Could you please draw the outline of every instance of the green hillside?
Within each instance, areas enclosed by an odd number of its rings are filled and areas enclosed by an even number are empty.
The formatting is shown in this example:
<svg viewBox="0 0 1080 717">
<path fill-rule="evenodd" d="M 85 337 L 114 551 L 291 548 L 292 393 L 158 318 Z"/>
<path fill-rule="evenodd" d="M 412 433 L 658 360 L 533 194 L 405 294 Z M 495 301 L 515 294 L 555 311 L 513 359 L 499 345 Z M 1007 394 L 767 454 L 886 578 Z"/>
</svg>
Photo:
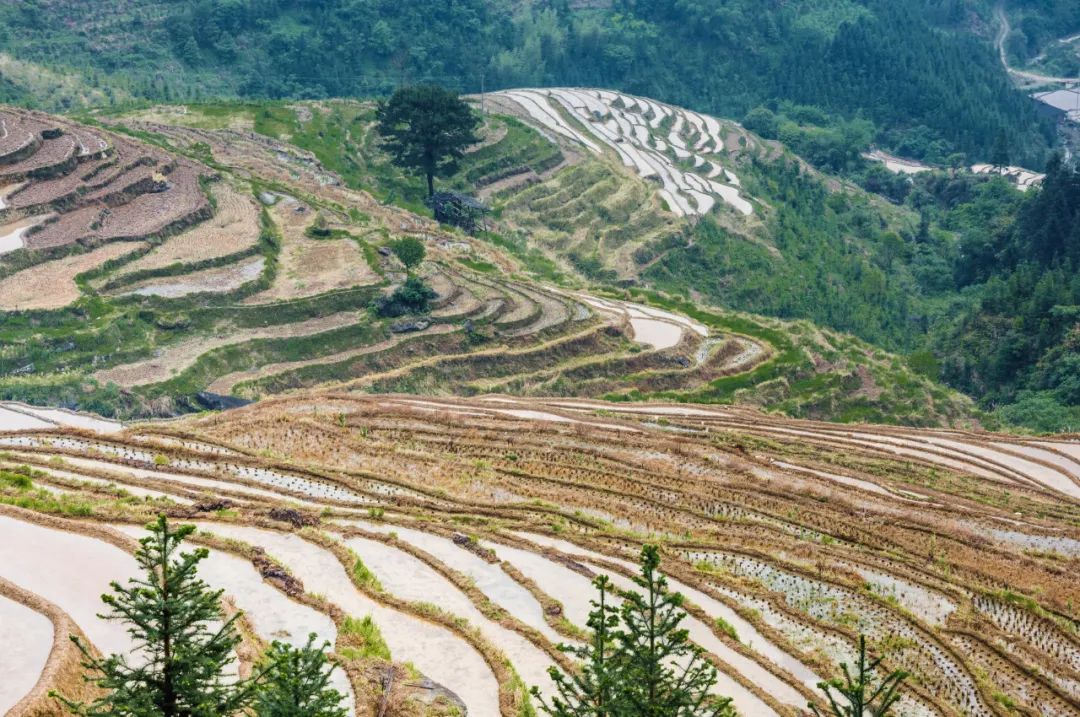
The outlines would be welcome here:
<svg viewBox="0 0 1080 717">
<path fill-rule="evenodd" d="M 1058 210 L 1077 205 L 1075 173 L 1052 173 L 1045 190 L 1024 195 L 1003 179 L 944 171 L 916 175 L 893 201 L 807 168 L 776 145 L 751 138 L 755 148 L 725 158 L 760 211 L 745 220 L 719 208 L 701 220 L 690 221 L 671 216 L 654 201 L 655 189 L 608 159 L 581 158 L 571 166 L 549 171 L 563 158 L 558 148 L 517 119 L 498 115 L 488 119 L 488 131 L 500 139 L 469 155 L 459 173 L 443 183 L 456 189 L 484 193 L 491 179 L 524 168 L 545 173 L 538 183 L 508 187 L 490 196 L 499 233 L 489 239 L 512 251 L 537 280 L 647 286 L 692 301 L 788 319 L 804 319 L 906 355 L 921 374 L 944 381 L 978 399 L 985 410 L 1000 409 L 1006 421 L 1057 431 L 1077 424 L 1074 310 L 1080 299 L 1074 270 L 1078 217 Z M 353 185 L 423 213 L 421 180 L 403 175 L 378 149 L 369 105 L 334 102 L 308 122 L 299 121 L 293 108 L 272 105 L 249 109 L 256 129 L 312 150 Z M 851 175 L 867 185 L 877 174 L 870 168 Z"/>
<path fill-rule="evenodd" d="M 1036 116 L 1031 102 L 1011 88 L 994 49 L 992 8 L 988 1 L 854 0 L 764 4 L 751 0 L 662 0 L 658 2 L 517 3 L 506 0 L 464 0 L 453 3 L 334 0 L 301 3 L 294 0 L 134 0 L 90 4 L 68 0 L 29 0 L 0 7 L 0 53 L 77 76 L 111 100 L 132 96 L 166 101 L 223 96 L 312 98 L 379 95 L 405 82 L 429 80 L 464 91 L 543 85 L 612 87 L 726 117 L 740 117 L 761 104 L 780 111 L 784 102 L 817 108 L 817 123 L 829 126 L 862 117 L 879 143 L 913 156 L 942 160 L 955 150 L 986 158 L 999 131 L 1011 136 L 1016 160 L 1041 168 L 1052 133 Z M 15 78 L 29 93 L 8 96 L 58 109 L 81 100 L 80 92 L 39 93 L 31 78 Z M 1026 10 L 1024 15 L 1048 18 L 1033 35 L 1041 39 L 1047 23 L 1067 10 Z"/>
</svg>

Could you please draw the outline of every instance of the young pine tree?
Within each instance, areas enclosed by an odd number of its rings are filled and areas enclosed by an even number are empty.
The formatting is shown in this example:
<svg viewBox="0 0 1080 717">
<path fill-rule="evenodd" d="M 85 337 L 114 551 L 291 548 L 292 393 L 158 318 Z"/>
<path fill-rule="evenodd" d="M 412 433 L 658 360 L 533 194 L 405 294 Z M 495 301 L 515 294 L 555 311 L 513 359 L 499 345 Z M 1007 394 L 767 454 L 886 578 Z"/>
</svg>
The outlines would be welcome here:
<svg viewBox="0 0 1080 717">
<path fill-rule="evenodd" d="M 666 579 L 658 571 L 660 561 L 658 547 L 648 545 L 643 548 L 641 559 L 641 574 L 633 580 L 644 593 L 629 591 L 624 593 L 620 612 L 624 628 L 618 636 L 621 656 L 620 674 L 622 685 L 623 716 L 632 717 L 726 717 L 733 714 L 729 699 L 709 694 L 717 679 L 716 669 L 704 658 L 704 650 L 690 642 L 687 630 L 679 626 L 687 615 L 682 608 L 683 596 L 678 593 L 670 593 Z"/>
<path fill-rule="evenodd" d="M 883 658 L 867 659 L 865 636 L 860 635 L 858 664 L 854 675 L 850 672 L 848 664 L 841 664 L 845 680 L 836 679 L 819 683 L 819 687 L 825 694 L 829 702 L 830 713 L 822 713 L 816 705 L 810 704 L 810 708 L 815 716 L 820 717 L 824 714 L 829 714 L 833 717 L 886 717 L 895 703 L 900 699 L 899 688 L 909 674 L 902 671 L 892 672 L 875 685 L 875 672 Z M 834 689 L 842 698 L 837 700 L 832 693 Z"/>
<path fill-rule="evenodd" d="M 578 648 L 560 647 L 583 663 L 581 671 L 567 675 L 553 668 L 551 674 L 558 694 L 548 703 L 533 689 L 543 711 L 552 717 L 731 717 L 734 713 L 728 699 L 710 694 L 717 678 L 716 670 L 706 661 L 702 650 L 690 641 L 686 630 L 679 627 L 685 616 L 681 595 L 669 593 L 666 580 L 658 571 L 660 559 L 656 546 L 646 546 L 642 551 L 641 574 L 634 582 L 645 592 L 621 591 L 622 605 L 616 609 L 610 602 L 610 581 L 602 575 L 595 582 L 599 595 L 588 622 L 593 637 L 587 645 Z"/>
<path fill-rule="evenodd" d="M 558 694 L 546 702 L 535 686 L 531 691 L 544 711 L 553 717 L 615 717 L 620 714 L 615 702 L 619 692 L 619 655 L 615 653 L 616 645 L 615 636 L 619 623 L 618 611 L 612 606 L 610 598 L 611 587 L 609 577 L 601 575 L 592 582 L 598 592 L 598 599 L 590 602 L 593 607 L 586 624 L 592 631 L 592 640 L 580 646 L 560 645 L 560 649 L 576 658 L 582 665 L 582 671 L 566 675 L 553 666 L 549 671 Z"/>
<path fill-rule="evenodd" d="M 189 525 L 173 529 L 163 515 L 147 528 L 151 534 L 142 540 L 134 557 L 146 574 L 140 579 L 132 579 L 127 587 L 112 582 L 113 593 L 101 596 L 110 611 L 102 617 L 127 623 L 137 651 L 130 663 L 126 655 L 115 654 L 100 660 L 76 637 L 71 638 L 84 654 L 84 666 L 90 674 L 84 678 L 101 688 L 103 695 L 91 703 L 78 703 L 56 696 L 74 714 L 89 717 L 219 717 L 236 713 L 249 703 L 257 681 L 228 679 L 224 676 L 240 639 L 234 617 L 225 621 L 220 604 L 221 591 L 211 590 L 196 574 L 198 565 L 209 553 L 202 548 L 186 553 L 179 552 L 183 540 L 196 528 Z"/>
<path fill-rule="evenodd" d="M 325 650 L 328 645 L 316 646 L 314 633 L 309 636 L 306 646 L 298 648 L 276 641 L 271 644 L 264 657 L 265 681 L 260 687 L 254 699 L 253 710 L 256 717 L 346 717 L 348 711 L 341 705 L 344 697 L 329 685 L 334 666 L 326 659 Z"/>
</svg>

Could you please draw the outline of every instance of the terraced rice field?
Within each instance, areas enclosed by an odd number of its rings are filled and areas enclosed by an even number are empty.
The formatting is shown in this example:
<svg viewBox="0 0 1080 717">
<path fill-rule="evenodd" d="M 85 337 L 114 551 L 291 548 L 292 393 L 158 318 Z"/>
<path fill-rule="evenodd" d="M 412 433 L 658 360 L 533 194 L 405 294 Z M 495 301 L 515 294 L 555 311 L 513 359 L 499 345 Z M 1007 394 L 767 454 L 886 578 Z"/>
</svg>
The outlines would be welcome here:
<svg viewBox="0 0 1080 717">
<path fill-rule="evenodd" d="M 312 153 L 236 121 L 208 122 L 201 110 L 137 113 L 110 120 L 110 130 L 20 110 L 0 110 L 8 132 L 0 149 L 4 208 L 0 209 L 0 305 L 5 329 L 0 354 L 0 393 L 52 405 L 88 408 L 125 417 L 167 417 L 216 405 L 222 394 L 247 400 L 326 385 L 379 393 L 552 395 L 752 402 L 813 416 L 880 409 L 900 421 L 959 422 L 971 414 L 963 400 L 906 371 L 902 363 L 844 338 L 761 319 L 682 305 L 665 297 L 612 288 L 608 277 L 590 292 L 575 262 L 603 256 L 604 272 L 635 277 L 654 248 L 682 236 L 692 215 L 666 213 L 654 178 L 721 184 L 739 194 L 737 173 L 758 146 L 741 128 L 640 99 L 578 90 L 542 96 L 559 120 L 602 152 L 594 157 L 586 145 L 553 147 L 525 123 L 500 115 L 463 174 L 478 182 L 529 164 L 546 176 L 528 186 L 504 187 L 494 199 L 505 222 L 500 236 L 467 236 L 348 186 L 357 177 L 333 173 Z M 381 318 L 369 308 L 405 279 L 389 243 L 406 235 L 423 241 L 428 254 L 420 271 L 438 295 L 424 316 Z M 617 151 L 574 116 L 592 103 L 610 108 L 603 121 L 633 127 L 616 147 L 669 163 L 652 179 L 629 175 Z M 49 171 L 22 165 L 45 148 L 67 147 Z M 347 148 L 368 166 L 370 149 L 355 126 Z M 500 95 L 493 106 L 522 115 L 523 107 Z M 741 222 L 741 212 L 712 209 L 719 222 Z M 307 231 L 320 214 L 330 231 L 324 238 Z M 669 191 L 701 210 L 693 193 L 673 186 Z M 314 103 L 309 109 L 330 117 L 339 107 Z M 339 103 L 355 115 L 367 117 L 358 103 Z M 933 394 L 934 410 L 927 415 L 924 398 Z M 761 383 L 774 384 L 760 394 L 749 389 Z M 678 141 L 694 156 L 680 157 Z M 250 106 L 235 111 L 251 119 Z"/>
<path fill-rule="evenodd" d="M 0 280 L 0 310 L 7 311 L 45 310 L 64 308 L 83 295 L 75 280 L 77 276 L 104 263 L 138 251 L 146 246 L 141 243 L 111 243 L 85 253 L 79 253 L 39 264 L 6 277 Z"/>
<path fill-rule="evenodd" d="M 172 299 L 201 294 L 227 293 L 235 291 L 259 278 L 266 266 L 266 258 L 259 256 L 254 256 L 224 267 L 205 269 L 174 277 L 144 280 L 124 289 L 119 295 L 153 296 Z"/>
<path fill-rule="evenodd" d="M 164 381 L 194 364 L 200 357 L 216 349 L 259 339 L 291 338 L 315 334 L 347 326 L 356 322 L 356 317 L 348 312 L 271 327 L 224 332 L 215 337 L 195 338 L 160 349 L 152 358 L 118 366 L 98 372 L 95 377 L 98 381 L 128 387 L 150 384 Z"/>
<path fill-rule="evenodd" d="M 84 430 L 87 417 L 63 412 L 2 425 L 0 471 L 22 470 L 33 486 L 0 485 L 0 613 L 26 617 L 0 635 L 25 660 L 0 695 L 8 705 L 71 678 L 59 665 L 46 671 L 46 684 L 33 685 L 45 666 L 66 658 L 50 645 L 61 615 L 102 649 L 125 649 L 125 635 L 93 615 L 105 580 L 131 571 L 131 538 L 158 511 L 198 525 L 197 539 L 213 550 L 205 578 L 225 590 L 260 639 L 299 639 L 311 630 L 331 641 L 357 715 L 378 707 L 390 673 L 390 698 L 422 709 L 466 708 L 469 715 L 518 715 L 527 684 L 550 690 L 544 668 L 566 661 L 553 645 L 582 638 L 591 577 L 604 572 L 626 587 L 642 542 L 659 543 L 672 586 L 686 595 L 690 634 L 722 672 L 718 690 L 733 697 L 741 715 L 800 715 L 820 678 L 836 675 L 863 632 L 890 667 L 912 671 L 899 713 L 910 715 L 1080 715 L 1080 641 L 1077 637 L 1080 443 L 982 433 L 793 421 L 746 409 L 684 404 L 613 404 L 580 399 L 430 398 L 323 391 L 273 399 L 236 411 L 102 433 Z M 351 624 L 366 619 L 379 628 L 390 654 L 360 656 Z M 20 406 L 6 406 L 10 416 L 34 418 Z"/>
<path fill-rule="evenodd" d="M 192 264 L 216 259 L 249 250 L 255 250 L 260 232 L 259 209 L 254 198 L 248 193 L 244 193 L 222 182 L 213 184 L 210 192 L 217 208 L 214 217 L 168 240 L 145 256 L 127 265 L 118 277 L 137 272 L 164 268 L 176 264 Z"/>
<path fill-rule="evenodd" d="M 359 243 L 351 238 L 311 238 L 304 233 L 315 219 L 316 213 L 311 207 L 289 196 L 278 196 L 269 213 L 282 235 L 282 249 L 279 260 L 280 264 L 273 286 L 247 299 L 245 303 L 254 304 L 290 300 L 358 286 L 378 284 L 381 278 L 369 264 Z"/>
<path fill-rule="evenodd" d="M 741 183 L 737 175 L 726 166 L 729 153 L 748 150 L 749 135 L 736 125 L 694 112 L 647 99 L 605 90 L 559 88 L 509 90 L 493 94 L 494 100 L 515 109 L 517 114 L 553 138 L 569 142 L 579 150 L 599 156 L 605 152 L 614 153 L 624 166 L 643 178 L 660 184 L 658 192 L 670 212 L 678 216 L 698 216 L 710 213 L 720 203 L 745 216 L 754 214 L 754 206 L 740 191 Z"/>
</svg>

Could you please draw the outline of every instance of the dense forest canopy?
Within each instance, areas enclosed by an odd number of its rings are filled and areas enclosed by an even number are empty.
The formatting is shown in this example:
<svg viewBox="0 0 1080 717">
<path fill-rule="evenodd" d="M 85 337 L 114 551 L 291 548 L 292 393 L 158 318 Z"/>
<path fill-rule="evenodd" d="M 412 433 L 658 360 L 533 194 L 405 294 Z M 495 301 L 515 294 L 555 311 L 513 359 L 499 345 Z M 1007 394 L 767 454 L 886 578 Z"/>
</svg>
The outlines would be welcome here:
<svg viewBox="0 0 1080 717">
<path fill-rule="evenodd" d="M 1038 167 L 1045 161 L 1052 129 L 1037 117 L 1032 102 L 1010 86 L 993 47 L 991 5 L 985 0 L 807 0 L 765 4 L 757 0 L 613 0 L 609 2 L 466 0 L 444 3 L 392 0 L 134 0 L 89 4 L 72 0 L 29 0 L 0 7 L 0 49 L 21 59 L 90 73 L 88 79 L 122 88 L 133 96 L 161 99 L 225 96 L 314 98 L 384 94 L 404 83 L 428 80 L 463 91 L 530 85 L 604 86 L 629 91 L 724 116 L 740 118 L 754 107 L 787 101 L 820 109 L 819 125 L 864 120 L 877 142 L 916 157 L 940 160 L 955 150 L 986 158 L 999 131 L 1009 133 L 1016 159 Z M 1069 2 L 1044 0 L 1036 16 L 1072 22 Z M 1031 36 L 1041 38 L 1049 31 L 1041 25 Z M 18 93 L 0 88 L 9 99 Z"/>
<path fill-rule="evenodd" d="M 943 322 L 931 335 L 931 344 L 943 359 L 942 376 L 952 385 L 980 397 L 988 407 L 1007 404 L 1005 416 L 1049 431 L 1080 427 L 1080 169 L 1067 167 L 1056 159 L 1051 162 L 1043 188 L 1011 211 L 1009 206 L 984 202 L 977 195 L 960 213 L 975 207 L 967 216 L 961 255 L 955 268 L 959 288 L 973 298 L 951 321 Z"/>
</svg>

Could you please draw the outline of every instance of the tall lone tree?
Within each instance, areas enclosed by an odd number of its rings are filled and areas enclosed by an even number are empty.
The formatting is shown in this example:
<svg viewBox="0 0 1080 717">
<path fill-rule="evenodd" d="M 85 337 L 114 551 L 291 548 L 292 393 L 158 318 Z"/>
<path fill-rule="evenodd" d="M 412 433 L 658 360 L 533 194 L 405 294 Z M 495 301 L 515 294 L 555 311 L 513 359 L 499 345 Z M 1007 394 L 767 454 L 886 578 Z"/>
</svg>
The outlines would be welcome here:
<svg viewBox="0 0 1080 717">
<path fill-rule="evenodd" d="M 997 168 L 1004 168 L 1010 165 L 1010 152 L 1008 136 L 1003 128 L 996 135 L 991 154 L 991 164 Z"/>
<path fill-rule="evenodd" d="M 134 558 L 145 572 L 144 577 L 130 580 L 128 587 L 112 582 L 112 593 L 101 596 L 110 611 L 102 617 L 127 623 L 137 654 L 133 665 L 125 655 L 114 654 L 103 659 L 95 657 L 77 637 L 71 637 L 84 656 L 83 664 L 90 674 L 84 678 L 102 690 L 103 695 L 90 703 L 76 703 L 57 695 L 71 713 L 88 717 L 219 717 L 236 713 L 248 705 L 260 680 L 231 680 L 225 674 L 241 639 L 235 624 L 238 615 L 225 620 L 220 603 L 222 592 L 213 590 L 196 576 L 197 566 L 209 553 L 204 547 L 183 554 L 178 551 L 184 539 L 196 529 L 189 525 L 173 529 L 163 515 L 147 528 L 151 535 L 142 539 Z"/>
<path fill-rule="evenodd" d="M 566 675 L 554 667 L 550 671 L 557 694 L 547 703 L 535 687 L 532 691 L 543 711 L 552 717 L 732 717 L 731 699 L 718 697 L 711 692 L 717 681 L 717 671 L 706 660 L 702 649 L 690 642 L 687 630 L 680 626 L 686 615 L 681 594 L 669 592 L 667 581 L 659 572 L 660 556 L 656 546 L 645 546 L 642 552 L 640 575 L 633 580 L 641 591 L 616 591 L 623 603 L 616 609 L 609 598 L 614 591 L 606 577 L 601 576 L 594 582 L 599 594 L 587 623 L 593 632 L 591 641 L 581 647 L 559 646 L 564 651 L 573 654 L 583 665 L 581 671 Z"/>
<path fill-rule="evenodd" d="M 384 141 L 384 146 L 391 155 L 395 164 L 403 168 L 423 173 L 426 177 L 429 198 L 434 195 L 434 178 L 438 175 L 453 173 L 468 147 L 480 141 L 475 133 L 481 121 L 457 94 L 436 85 L 422 84 L 399 89 L 388 101 L 380 103 L 377 111 L 378 131 Z"/>
<path fill-rule="evenodd" d="M 868 659 L 865 636 L 860 635 L 858 662 L 853 673 L 847 664 L 841 664 L 845 680 L 835 679 L 819 683 L 819 687 L 825 694 L 829 703 L 829 712 L 822 713 L 817 706 L 811 703 L 809 707 L 815 716 L 830 715 L 834 717 L 885 717 L 900 698 L 899 689 L 909 674 L 902 671 L 894 671 L 877 682 L 875 673 L 883 658 Z M 837 692 L 842 699 L 834 698 L 833 691 Z"/>
</svg>

